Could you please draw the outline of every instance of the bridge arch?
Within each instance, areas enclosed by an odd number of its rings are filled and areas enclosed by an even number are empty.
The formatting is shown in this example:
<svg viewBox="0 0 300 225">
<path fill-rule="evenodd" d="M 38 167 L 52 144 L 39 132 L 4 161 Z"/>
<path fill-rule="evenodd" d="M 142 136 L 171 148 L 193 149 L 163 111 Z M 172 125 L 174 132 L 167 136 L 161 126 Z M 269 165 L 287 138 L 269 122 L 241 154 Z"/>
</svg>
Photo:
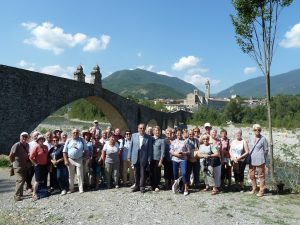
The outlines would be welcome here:
<svg viewBox="0 0 300 225">
<path fill-rule="evenodd" d="M 85 99 L 88 100 L 90 102 L 103 112 L 106 117 L 111 124 L 113 128 L 120 128 L 120 129 L 123 133 L 126 129 L 130 128 L 129 127 L 126 121 L 123 117 L 122 115 L 117 108 L 116 108 L 107 101 L 100 97 L 96 96 L 90 96 Z"/>
<path fill-rule="evenodd" d="M 0 136 L 0 153 L 8 153 L 11 147 L 19 138 L 20 132 L 25 131 L 30 132 L 36 128 L 40 123 L 55 111 L 69 103 L 81 98 L 84 98 L 91 102 L 103 112 L 113 126 L 117 126 L 124 130 L 128 128 L 134 132 L 137 128 L 137 124 L 141 122 L 148 123 L 151 119 L 155 119 L 158 125 L 163 126 L 170 119 L 174 125 L 175 117 L 178 123 L 183 119 L 192 115 L 186 112 L 166 113 L 154 110 L 142 105 L 138 104 L 108 90 L 102 88 L 100 83 L 91 84 L 26 70 L 2 65 L 0 65 L 0 130 L 5 131 Z"/>
<path fill-rule="evenodd" d="M 153 127 L 158 126 L 158 124 L 156 120 L 154 119 L 152 119 L 148 121 L 146 125 L 147 126 Z"/>
</svg>

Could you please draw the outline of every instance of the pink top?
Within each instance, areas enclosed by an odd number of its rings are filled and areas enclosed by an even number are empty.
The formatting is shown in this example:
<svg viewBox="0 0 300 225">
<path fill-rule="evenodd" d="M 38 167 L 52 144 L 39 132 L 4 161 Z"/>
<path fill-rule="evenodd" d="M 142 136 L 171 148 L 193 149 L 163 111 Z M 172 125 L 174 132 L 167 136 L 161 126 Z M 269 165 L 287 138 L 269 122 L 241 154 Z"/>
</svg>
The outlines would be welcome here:
<svg viewBox="0 0 300 225">
<path fill-rule="evenodd" d="M 37 164 L 40 165 L 47 165 L 48 163 L 48 147 L 45 145 L 40 146 L 39 144 L 35 146 L 34 147 L 30 154 L 30 160 L 31 160 Z"/>
</svg>

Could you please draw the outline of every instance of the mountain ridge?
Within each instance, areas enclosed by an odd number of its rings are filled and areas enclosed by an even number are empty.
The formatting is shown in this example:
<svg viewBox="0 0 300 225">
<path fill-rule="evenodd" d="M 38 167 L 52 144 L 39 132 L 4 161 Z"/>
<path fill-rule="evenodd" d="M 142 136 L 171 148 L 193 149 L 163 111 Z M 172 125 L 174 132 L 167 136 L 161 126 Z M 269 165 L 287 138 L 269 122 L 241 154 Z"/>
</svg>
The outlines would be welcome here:
<svg viewBox="0 0 300 225">
<path fill-rule="evenodd" d="M 260 76 L 258 77 L 252 78 L 242 82 L 237 83 L 226 89 L 221 91 L 213 95 L 219 97 L 229 97 L 234 94 L 238 95 L 242 97 L 265 97 L 266 93 L 265 76 Z M 300 69 L 296 69 L 288 72 L 276 75 L 270 77 L 271 91 L 271 97 L 279 94 L 290 95 L 295 95 L 300 94 Z"/>
<path fill-rule="evenodd" d="M 193 85 L 182 80 L 176 77 L 171 77 L 140 69 L 136 69 L 134 70 L 123 70 L 117 71 L 102 80 L 104 88 L 108 89 L 123 96 L 131 95 L 135 97 L 142 98 L 147 98 L 151 99 L 160 98 L 167 98 L 178 99 L 185 98 L 188 93 L 193 93 L 195 89 L 200 90 Z M 199 91 L 199 93 L 203 95 L 203 92 Z"/>
</svg>

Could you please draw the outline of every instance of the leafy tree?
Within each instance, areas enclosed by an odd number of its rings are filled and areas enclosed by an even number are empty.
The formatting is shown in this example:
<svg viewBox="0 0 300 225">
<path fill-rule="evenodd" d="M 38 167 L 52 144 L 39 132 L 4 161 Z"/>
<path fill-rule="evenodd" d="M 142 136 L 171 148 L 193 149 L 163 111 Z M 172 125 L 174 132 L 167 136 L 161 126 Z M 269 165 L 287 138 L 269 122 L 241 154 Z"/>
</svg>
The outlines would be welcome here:
<svg viewBox="0 0 300 225">
<path fill-rule="evenodd" d="M 224 116 L 226 119 L 227 120 L 231 121 L 235 123 L 241 123 L 243 118 L 244 111 L 241 103 L 241 99 L 239 98 L 235 98 L 237 99 L 231 99 L 229 103 L 225 106 L 224 111 Z"/>
<path fill-rule="evenodd" d="M 280 13 L 284 7 L 289 6 L 294 0 L 232 0 L 232 3 L 236 11 L 236 15 L 231 15 L 232 23 L 234 27 L 236 35 L 236 40 L 242 51 L 254 59 L 257 64 L 264 75 L 266 80 L 266 86 L 267 108 L 268 116 L 270 151 L 271 159 L 270 161 L 271 179 L 275 185 L 276 181 L 274 176 L 273 153 L 273 144 L 272 129 L 271 108 L 270 85 L 270 71 L 274 53 L 274 48 L 276 39 L 277 25 Z"/>
</svg>

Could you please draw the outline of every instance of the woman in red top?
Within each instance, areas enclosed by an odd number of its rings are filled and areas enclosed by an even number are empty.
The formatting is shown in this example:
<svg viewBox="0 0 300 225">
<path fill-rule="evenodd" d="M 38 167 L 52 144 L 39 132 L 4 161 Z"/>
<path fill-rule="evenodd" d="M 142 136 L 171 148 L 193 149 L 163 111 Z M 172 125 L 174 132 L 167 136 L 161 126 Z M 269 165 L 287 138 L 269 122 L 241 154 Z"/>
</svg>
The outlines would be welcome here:
<svg viewBox="0 0 300 225">
<path fill-rule="evenodd" d="M 37 191 L 40 188 L 46 188 L 48 169 L 48 148 L 47 146 L 43 144 L 45 140 L 44 136 L 43 135 L 39 135 L 37 139 L 37 145 L 35 146 L 30 154 L 30 159 L 34 165 L 35 177 L 36 182 L 35 182 L 33 190 L 33 194 L 32 196 L 33 200 L 38 200 Z"/>
</svg>

